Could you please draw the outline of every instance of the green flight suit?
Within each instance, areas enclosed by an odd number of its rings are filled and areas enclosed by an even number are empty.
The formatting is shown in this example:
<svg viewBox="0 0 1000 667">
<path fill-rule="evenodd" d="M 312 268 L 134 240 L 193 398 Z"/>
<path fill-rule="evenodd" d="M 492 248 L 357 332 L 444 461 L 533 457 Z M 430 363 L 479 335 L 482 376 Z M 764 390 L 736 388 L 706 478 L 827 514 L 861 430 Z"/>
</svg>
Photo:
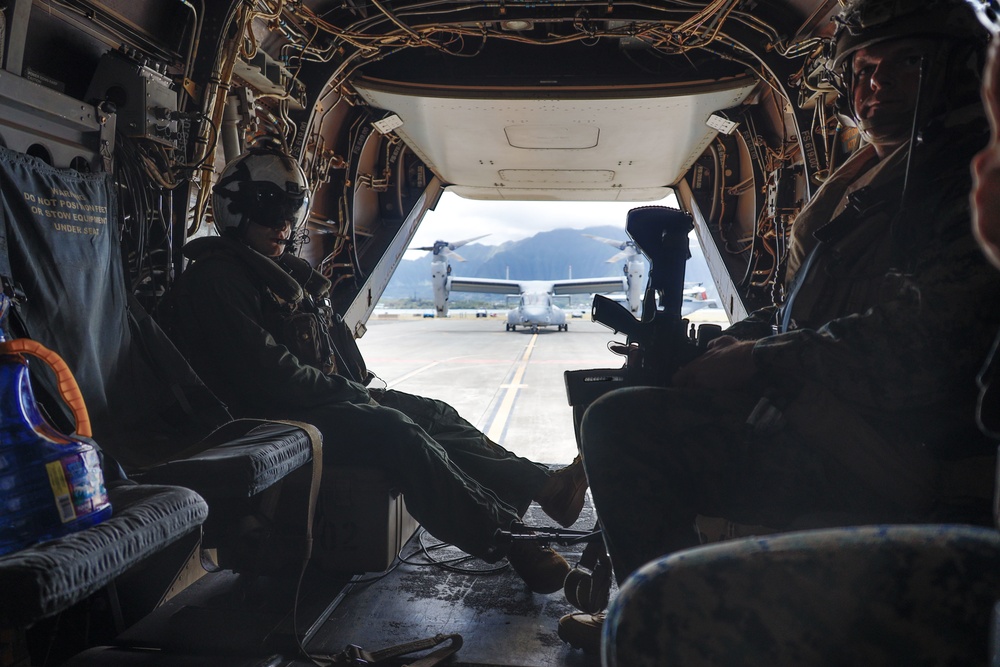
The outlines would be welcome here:
<svg viewBox="0 0 1000 667">
<path fill-rule="evenodd" d="M 324 465 L 354 465 L 381 468 L 404 495 L 410 512 L 431 534 L 479 557 L 496 560 L 494 533 L 518 521 L 549 474 L 544 467 L 517 456 L 493 442 L 444 402 L 394 391 L 369 390 L 365 385 L 305 363 L 291 352 L 287 322 L 295 315 L 310 317 L 308 293 L 273 261 L 228 237 L 193 240 L 184 250 L 195 261 L 181 276 L 170 297 L 172 332 L 179 346 L 204 381 L 226 403 L 234 416 L 303 421 L 315 425 L 323 435 Z"/>
</svg>

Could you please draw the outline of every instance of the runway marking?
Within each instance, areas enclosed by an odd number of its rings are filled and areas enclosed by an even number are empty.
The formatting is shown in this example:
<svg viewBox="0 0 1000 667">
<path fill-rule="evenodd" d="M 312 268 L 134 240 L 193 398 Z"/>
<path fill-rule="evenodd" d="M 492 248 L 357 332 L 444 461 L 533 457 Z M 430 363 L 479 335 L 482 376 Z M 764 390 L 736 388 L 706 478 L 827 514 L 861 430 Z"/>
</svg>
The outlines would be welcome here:
<svg viewBox="0 0 1000 667">
<path fill-rule="evenodd" d="M 510 383 L 500 386 L 505 391 L 499 407 L 493 417 L 486 431 L 487 437 L 495 442 L 499 442 L 510 417 L 518 390 L 524 386 L 521 381 L 526 371 L 538 334 L 534 333 L 531 337 L 521 358 L 518 362 Z"/>
<path fill-rule="evenodd" d="M 415 376 L 440 364 L 442 361 L 435 361 L 405 374 L 402 376 L 386 383 L 387 387 L 395 386 Z"/>
<path fill-rule="evenodd" d="M 410 379 L 415 376 L 442 364 L 470 363 L 497 363 L 502 360 L 476 360 L 466 359 L 472 355 L 460 355 L 430 362 L 397 378 L 390 381 L 386 381 L 386 388 L 398 385 Z M 376 363 L 380 361 L 399 361 L 398 359 L 380 358 L 374 358 L 372 363 Z"/>
</svg>

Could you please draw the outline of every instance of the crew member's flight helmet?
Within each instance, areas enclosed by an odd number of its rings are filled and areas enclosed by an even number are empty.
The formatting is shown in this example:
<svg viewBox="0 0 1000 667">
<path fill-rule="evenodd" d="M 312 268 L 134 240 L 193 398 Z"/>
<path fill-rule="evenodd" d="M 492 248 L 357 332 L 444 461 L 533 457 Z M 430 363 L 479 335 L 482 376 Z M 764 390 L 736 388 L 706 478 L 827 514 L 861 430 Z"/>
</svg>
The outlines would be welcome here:
<svg viewBox="0 0 1000 667">
<path fill-rule="evenodd" d="M 305 173 L 296 161 L 282 151 L 268 147 L 252 148 L 227 164 L 213 189 L 213 212 L 215 224 L 220 234 L 233 230 L 241 234 L 250 222 L 279 230 L 287 222 L 291 224 L 292 231 L 306 219 L 310 206 L 310 189 Z"/>
<path fill-rule="evenodd" d="M 1000 0 L 968 0 L 969 4 L 973 6 L 981 23 L 989 30 L 991 34 L 996 34 L 1000 33 Z"/>
<path fill-rule="evenodd" d="M 929 110 L 932 116 L 940 113 L 957 99 L 961 105 L 967 102 L 965 93 L 978 94 L 978 77 L 984 57 L 987 35 L 969 7 L 970 2 L 986 5 L 995 5 L 997 0 L 850 0 L 836 19 L 837 26 L 827 66 L 839 95 L 840 108 L 851 118 L 856 118 L 852 97 L 852 56 L 859 50 L 893 39 L 926 37 L 944 45 L 930 64 L 926 79 L 931 86 L 948 85 L 949 95 L 938 95 L 939 109 Z"/>
</svg>

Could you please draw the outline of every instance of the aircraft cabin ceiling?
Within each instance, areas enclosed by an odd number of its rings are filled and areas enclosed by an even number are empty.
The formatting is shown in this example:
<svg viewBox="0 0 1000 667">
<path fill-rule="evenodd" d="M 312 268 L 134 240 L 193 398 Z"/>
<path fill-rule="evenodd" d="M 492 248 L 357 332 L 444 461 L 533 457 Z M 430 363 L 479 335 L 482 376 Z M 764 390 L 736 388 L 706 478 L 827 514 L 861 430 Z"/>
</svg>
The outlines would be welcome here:
<svg viewBox="0 0 1000 667">
<path fill-rule="evenodd" d="M 707 124 L 714 112 L 741 104 L 758 83 L 746 76 L 731 80 L 707 82 L 701 86 L 659 87 L 655 90 L 623 91 L 630 96 L 597 98 L 585 91 L 535 91 L 533 96 L 490 98 L 488 90 L 442 91 L 386 86 L 384 82 L 364 78 L 354 84 L 354 89 L 372 106 L 390 111 L 396 134 L 456 193 L 469 199 L 650 201 L 662 199 L 714 139 L 717 131 Z"/>
</svg>

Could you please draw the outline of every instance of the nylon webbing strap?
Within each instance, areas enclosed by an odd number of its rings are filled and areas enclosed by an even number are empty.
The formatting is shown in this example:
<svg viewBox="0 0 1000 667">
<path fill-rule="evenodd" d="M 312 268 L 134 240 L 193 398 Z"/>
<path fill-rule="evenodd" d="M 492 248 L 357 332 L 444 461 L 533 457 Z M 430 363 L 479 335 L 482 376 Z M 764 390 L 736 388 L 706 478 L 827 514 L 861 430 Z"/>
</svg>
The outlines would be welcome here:
<svg viewBox="0 0 1000 667">
<path fill-rule="evenodd" d="M 151 367 L 169 389 L 186 415 L 195 416 L 195 410 L 185 394 L 174 373 L 171 373 L 169 368 L 164 366 L 161 359 L 150 350 L 142 335 L 133 335 L 132 340 L 138 343 Z M 128 309 L 138 326 L 151 318 L 131 291 L 126 291 Z"/>
<path fill-rule="evenodd" d="M 977 405 L 977 422 L 982 431 L 995 438 L 1000 436 L 1000 334 L 998 334 L 986 363 L 982 370 L 977 378 L 977 382 L 980 388 L 980 394 Z"/>
<path fill-rule="evenodd" d="M 451 639 L 451 645 L 441 647 L 415 662 L 402 666 L 405 667 L 433 667 L 457 652 L 461 648 L 463 641 L 461 635 L 455 634 L 443 636 L 445 640 Z"/>
<path fill-rule="evenodd" d="M 5 207 L 0 206 L 0 278 L 13 284 L 13 278 L 12 271 L 8 254 L 7 215 L 5 211 Z"/>
<path fill-rule="evenodd" d="M 300 428 L 308 435 L 312 451 L 312 460 L 308 463 L 311 467 L 309 487 L 306 500 L 307 504 L 305 523 L 305 536 L 308 552 L 305 557 L 307 561 L 312 556 L 314 522 L 316 506 L 318 501 L 322 478 L 323 464 L 322 436 L 320 432 L 315 426 L 302 422 L 286 420 L 275 420 L 275 421 Z"/>
<path fill-rule="evenodd" d="M 788 332 L 792 322 L 792 312 L 796 296 L 800 287 L 806 280 L 822 244 L 823 243 L 817 243 L 808 256 L 795 278 L 795 284 L 792 288 L 785 302 L 779 311 L 780 319 L 780 326 L 779 333 L 784 333 Z"/>
<path fill-rule="evenodd" d="M 335 655 L 310 655 L 312 659 L 320 664 L 335 666 L 349 666 L 376 665 L 390 659 L 440 646 L 436 651 L 402 667 L 433 667 L 457 652 L 464 643 L 461 634 L 440 634 L 433 637 L 414 641 L 370 652 L 355 645 L 348 645 L 342 653 Z"/>
<path fill-rule="evenodd" d="M 20 304 L 24 297 L 19 285 L 15 282 L 8 252 L 7 214 L 4 207 L 0 205 L 0 289 L 10 298 L 10 307 L 8 313 L 8 321 L 13 329 L 12 333 L 18 337 L 28 337 L 26 325 L 19 311 Z"/>
</svg>

